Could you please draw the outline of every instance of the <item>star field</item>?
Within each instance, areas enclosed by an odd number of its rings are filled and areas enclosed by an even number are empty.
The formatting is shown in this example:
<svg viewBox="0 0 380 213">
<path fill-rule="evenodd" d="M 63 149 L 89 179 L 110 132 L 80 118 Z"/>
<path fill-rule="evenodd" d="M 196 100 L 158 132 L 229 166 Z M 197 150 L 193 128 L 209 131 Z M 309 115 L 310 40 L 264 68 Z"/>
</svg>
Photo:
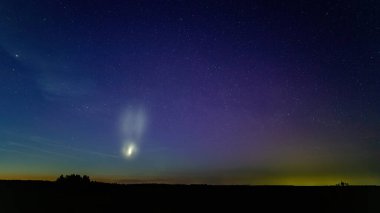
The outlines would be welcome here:
<svg viewBox="0 0 380 213">
<path fill-rule="evenodd" d="M 5 0 L 0 5 L 0 179 L 55 179 L 59 174 L 73 173 L 86 174 L 95 179 L 116 182 L 208 183 L 217 184 L 334 184 L 342 180 L 355 184 L 380 184 L 380 75 L 379 4 L 375 1 L 198 1 L 93 1 L 37 0 L 31 1 Z"/>
</svg>

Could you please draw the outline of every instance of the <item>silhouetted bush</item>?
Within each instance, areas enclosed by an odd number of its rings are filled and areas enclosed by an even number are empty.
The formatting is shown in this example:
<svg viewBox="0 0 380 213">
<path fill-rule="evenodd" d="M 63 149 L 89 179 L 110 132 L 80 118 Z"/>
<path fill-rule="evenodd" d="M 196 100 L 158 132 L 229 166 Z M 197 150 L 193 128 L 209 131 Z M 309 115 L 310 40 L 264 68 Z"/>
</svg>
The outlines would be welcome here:
<svg viewBox="0 0 380 213">
<path fill-rule="evenodd" d="M 89 176 L 85 175 L 83 177 L 77 174 L 70 174 L 72 175 L 67 175 L 65 176 L 61 175 L 61 176 L 57 178 L 56 182 L 62 184 L 74 184 L 72 185 L 87 184 L 91 182 L 91 181 Z"/>
<path fill-rule="evenodd" d="M 350 185 L 346 182 L 341 181 L 340 183 L 336 184 L 336 186 L 348 186 Z"/>
</svg>

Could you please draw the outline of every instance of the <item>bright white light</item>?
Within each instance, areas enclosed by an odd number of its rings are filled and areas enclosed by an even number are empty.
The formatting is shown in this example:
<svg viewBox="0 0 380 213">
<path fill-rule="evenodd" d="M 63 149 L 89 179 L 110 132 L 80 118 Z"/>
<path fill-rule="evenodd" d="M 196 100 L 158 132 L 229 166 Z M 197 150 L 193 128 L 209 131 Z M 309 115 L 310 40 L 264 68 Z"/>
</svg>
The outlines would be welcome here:
<svg viewBox="0 0 380 213">
<path fill-rule="evenodd" d="M 124 156 L 129 159 L 135 156 L 137 152 L 137 148 L 136 144 L 132 143 L 126 143 L 124 146 L 122 151 Z"/>
<path fill-rule="evenodd" d="M 127 153 L 126 153 L 129 158 L 130 155 L 131 157 L 134 152 L 135 148 L 134 146 L 133 146 L 129 146 L 127 150 Z"/>
<path fill-rule="evenodd" d="M 122 153 L 125 158 L 130 159 L 137 155 L 138 148 L 141 142 L 146 125 L 146 114 L 144 109 L 140 107 L 128 107 L 121 116 L 120 123 L 120 135 L 123 142 L 122 147 Z"/>
</svg>

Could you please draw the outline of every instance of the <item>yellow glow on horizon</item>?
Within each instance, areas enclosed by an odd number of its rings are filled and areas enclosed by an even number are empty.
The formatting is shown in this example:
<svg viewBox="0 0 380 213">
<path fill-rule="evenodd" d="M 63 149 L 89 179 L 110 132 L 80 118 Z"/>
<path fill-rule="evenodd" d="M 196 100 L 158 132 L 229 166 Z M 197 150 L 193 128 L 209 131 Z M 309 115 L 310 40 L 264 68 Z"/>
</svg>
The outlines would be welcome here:
<svg viewBox="0 0 380 213">
<path fill-rule="evenodd" d="M 340 183 L 341 181 L 349 183 L 351 185 L 380 185 L 380 177 L 368 176 L 348 176 L 342 175 L 344 176 L 334 175 L 326 175 L 322 176 L 287 176 L 269 177 L 261 179 L 255 179 L 246 184 L 257 185 L 284 185 L 307 186 L 313 186 L 334 185 Z"/>
<path fill-rule="evenodd" d="M 306 186 L 322 186 L 335 185 L 341 181 L 349 183 L 351 185 L 380 185 L 380 177 L 376 176 L 345 176 L 332 175 L 318 176 L 281 176 L 273 177 L 275 176 L 247 178 L 235 178 L 233 177 L 224 179 L 220 181 L 214 182 L 213 179 L 208 180 L 203 178 L 193 178 L 169 176 L 165 177 L 153 176 L 146 177 L 142 176 L 126 177 L 122 175 L 112 176 L 105 176 L 97 174 L 99 175 L 90 176 L 91 180 L 112 183 L 126 183 L 130 184 L 137 183 L 154 183 L 177 184 L 212 184 L 235 185 L 283 185 Z M 59 174 L 55 175 L 37 174 L 23 174 L 12 173 L 8 174 L 0 174 L 0 180 L 41 180 L 54 181 L 58 178 Z M 133 151 L 132 156 L 133 158 Z"/>
<path fill-rule="evenodd" d="M 57 179 L 58 175 L 39 175 L 21 174 L 0 174 L 0 180 L 34 180 L 53 181 Z"/>
</svg>

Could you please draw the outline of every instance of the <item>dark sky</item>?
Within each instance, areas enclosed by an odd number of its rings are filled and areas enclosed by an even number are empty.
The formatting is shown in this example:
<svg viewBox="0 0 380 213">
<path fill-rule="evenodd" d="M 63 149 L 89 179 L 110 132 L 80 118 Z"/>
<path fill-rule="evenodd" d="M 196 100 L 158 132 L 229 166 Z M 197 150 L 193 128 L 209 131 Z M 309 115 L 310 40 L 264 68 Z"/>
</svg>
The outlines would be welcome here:
<svg viewBox="0 0 380 213">
<path fill-rule="evenodd" d="M 90 175 L 93 179 L 122 182 L 148 182 L 236 184 L 333 184 L 342 180 L 355 184 L 380 184 L 380 2 L 375 0 L 339 1 L 201 1 L 45 0 L 2 0 L 0 7 L 0 179 L 52 179 L 60 174 L 76 173 Z"/>
</svg>

